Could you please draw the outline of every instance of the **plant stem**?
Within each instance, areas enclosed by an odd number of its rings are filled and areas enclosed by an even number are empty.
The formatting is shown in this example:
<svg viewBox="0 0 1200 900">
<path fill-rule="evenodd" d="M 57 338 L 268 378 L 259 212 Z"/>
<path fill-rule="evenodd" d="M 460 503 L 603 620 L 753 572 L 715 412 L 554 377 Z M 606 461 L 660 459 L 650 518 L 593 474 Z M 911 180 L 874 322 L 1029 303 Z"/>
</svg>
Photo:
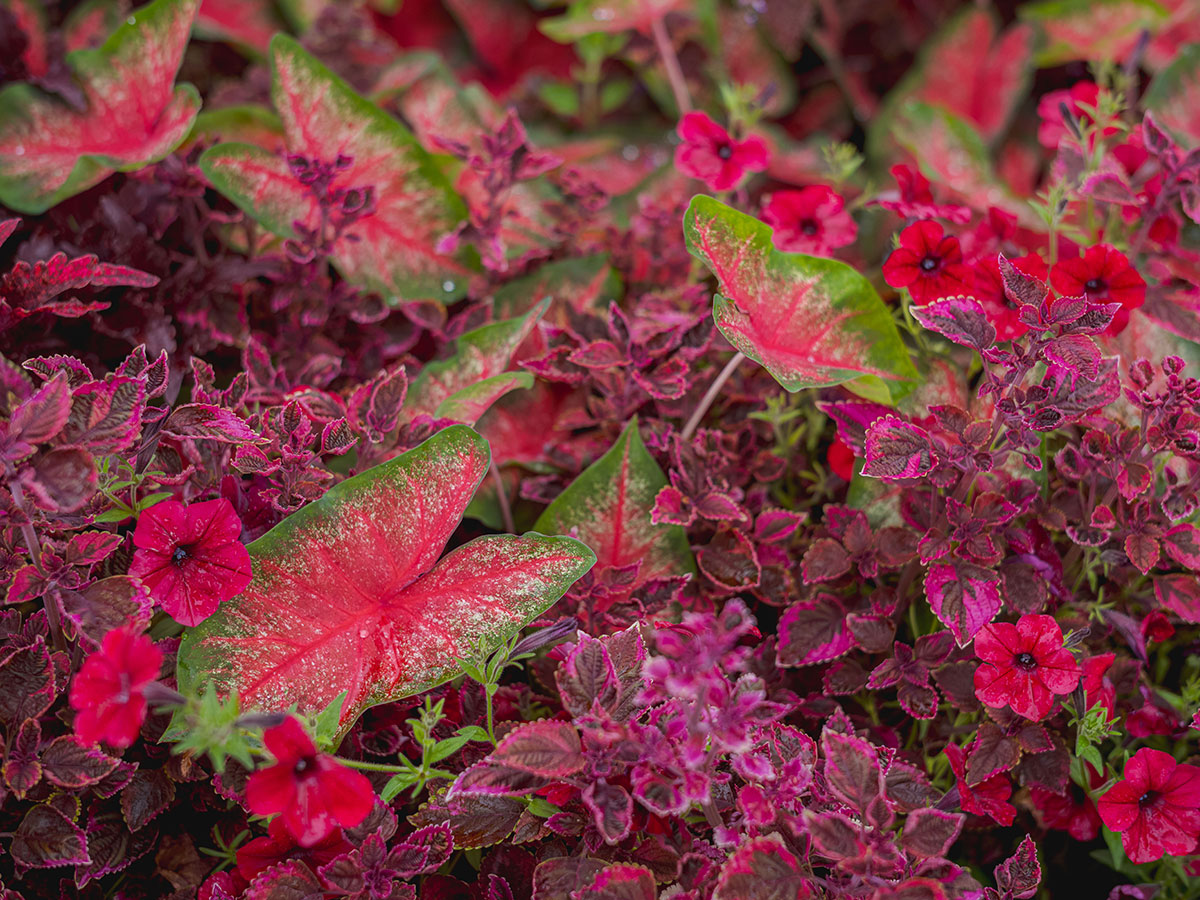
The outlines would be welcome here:
<svg viewBox="0 0 1200 900">
<path fill-rule="evenodd" d="M 714 380 L 685 425 L 680 435 L 683 440 L 689 440 L 697 429 L 704 416 L 712 405 L 725 383 L 731 376 L 740 363 L 746 358 L 744 353 L 738 351 L 730 360 Z"/>
<path fill-rule="evenodd" d="M 657 16 L 652 21 L 652 30 L 657 50 L 662 60 L 681 117 L 692 110 L 692 105 L 689 91 L 673 45 L 667 32 L 663 16 Z"/>
<path fill-rule="evenodd" d="M 507 533 L 515 533 L 515 526 L 507 491 L 500 471 L 494 459 L 490 462 L 490 471 L 495 484 L 503 525 Z"/>
<path fill-rule="evenodd" d="M 396 774 L 411 771 L 407 767 L 353 760 L 335 756 L 334 759 L 339 763 L 348 767 L 361 770 Z"/>
</svg>

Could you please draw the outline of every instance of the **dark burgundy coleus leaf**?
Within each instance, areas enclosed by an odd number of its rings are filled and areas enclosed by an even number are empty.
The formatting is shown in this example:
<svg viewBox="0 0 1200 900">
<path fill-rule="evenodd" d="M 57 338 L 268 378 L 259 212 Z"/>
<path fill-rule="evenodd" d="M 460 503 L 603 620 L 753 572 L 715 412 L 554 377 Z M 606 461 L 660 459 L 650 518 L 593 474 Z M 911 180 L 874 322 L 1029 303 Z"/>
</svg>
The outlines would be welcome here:
<svg viewBox="0 0 1200 900">
<path fill-rule="evenodd" d="M 130 171 L 167 156 L 186 137 L 200 107 L 199 93 L 190 85 L 174 86 L 199 0 L 156 0 L 132 13 L 98 49 L 74 52 L 69 59 L 85 102 L 79 110 L 24 83 L 10 84 L 0 93 L 0 202 L 16 210 L 37 214 L 101 181 L 114 171 Z"/>
<path fill-rule="evenodd" d="M 874 421 L 867 430 L 865 445 L 866 462 L 862 469 L 861 475 L 891 480 L 898 479 L 918 478 L 931 472 L 938 461 L 931 437 L 924 429 L 906 422 L 895 416 L 886 416 Z"/>
<path fill-rule="evenodd" d="M 994 873 L 1001 897 L 1014 900 L 1028 900 L 1036 894 L 1041 882 L 1041 869 L 1037 854 L 1036 846 L 1029 835 L 1025 834 L 1015 854 L 997 866 Z"/>
<path fill-rule="evenodd" d="M 460 673 L 458 659 L 471 656 L 524 626 L 558 599 L 595 562 L 591 550 L 573 539 L 535 534 L 480 537 L 437 560 L 490 465 L 484 439 L 464 426 L 451 426 L 410 451 L 339 484 L 249 546 L 254 577 L 247 589 L 186 635 L 179 656 L 179 684 L 186 692 L 212 680 L 223 694 L 234 690 L 249 707 L 277 709 L 296 703 L 302 711 L 319 711 L 347 690 L 339 723 L 343 733 L 367 707 L 426 690 Z"/>
<path fill-rule="evenodd" d="M 69 865 L 85 865 L 90 862 L 85 834 L 72 820 L 50 804 L 43 803 L 32 807 L 27 812 L 13 835 L 9 850 L 18 872 L 30 868 L 53 867 Z"/>
<path fill-rule="evenodd" d="M 933 808 L 914 809 L 907 817 L 901 837 L 901 846 L 907 852 L 919 858 L 945 857 L 961 830 L 965 819 L 962 814 L 944 812 Z"/>
<path fill-rule="evenodd" d="M 913 307 L 912 315 L 925 327 L 940 334 L 955 343 L 982 351 L 995 343 L 996 332 L 981 304 L 972 297 L 951 297 L 941 299 L 922 307 Z"/>
<path fill-rule="evenodd" d="M 792 604 L 780 618 L 776 660 L 778 665 L 786 667 L 814 665 L 835 659 L 849 652 L 854 645 L 854 638 L 846 623 L 846 613 L 840 600 L 834 595 L 820 592 L 813 599 Z"/>
<path fill-rule="evenodd" d="M 960 646 L 968 645 L 980 629 L 994 619 L 1001 607 L 1000 578 L 994 570 L 960 561 L 949 563 L 933 563 L 927 572 L 925 582 L 926 596 L 934 613 L 953 633 Z"/>
</svg>

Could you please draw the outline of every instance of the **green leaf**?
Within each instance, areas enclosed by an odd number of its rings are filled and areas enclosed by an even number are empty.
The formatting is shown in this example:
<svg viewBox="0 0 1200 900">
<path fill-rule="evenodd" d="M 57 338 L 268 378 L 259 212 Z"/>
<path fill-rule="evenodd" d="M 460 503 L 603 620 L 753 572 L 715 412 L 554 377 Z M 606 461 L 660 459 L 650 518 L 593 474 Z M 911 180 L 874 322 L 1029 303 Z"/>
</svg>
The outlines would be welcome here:
<svg viewBox="0 0 1200 900">
<path fill-rule="evenodd" d="M 0 202 L 20 212 L 37 214 L 101 181 L 115 171 L 132 171 L 163 158 L 179 145 L 189 132 L 200 106 L 199 93 L 190 85 L 173 86 L 200 0 L 156 0 L 132 13 L 98 49 L 80 50 L 68 54 L 68 63 L 85 98 L 86 109 L 78 111 L 27 83 L 10 84 L 0 91 Z"/>
<path fill-rule="evenodd" d="M 685 216 L 684 229 L 689 253 L 704 262 L 719 280 L 719 293 L 714 296 L 714 318 L 724 337 L 739 350 L 762 365 L 789 391 L 839 384 L 869 373 L 886 380 L 893 395 L 909 390 L 917 375 L 891 315 L 868 280 L 846 264 L 830 259 L 781 252 L 772 245 L 771 227 L 708 196 L 694 197 Z"/>
<path fill-rule="evenodd" d="M 463 257 L 439 253 L 435 248 L 439 240 L 467 216 L 465 206 L 431 156 L 401 123 L 361 96 L 290 38 L 279 34 L 271 42 L 272 97 L 283 126 L 287 153 L 331 163 L 340 155 L 352 157 L 352 163 L 337 177 L 336 187 L 373 188 L 376 204 L 373 213 L 358 218 L 334 246 L 333 257 L 347 279 L 399 300 L 435 298 L 449 302 L 464 296 L 471 273 Z M 250 143 L 225 143 L 211 148 L 202 155 L 200 165 L 213 185 L 247 213 L 279 236 L 294 237 L 293 222 L 299 221 L 314 229 L 320 226 L 319 206 L 310 193 L 292 174 L 283 157 Z"/>
<path fill-rule="evenodd" d="M 326 707 L 311 717 L 313 725 L 312 732 L 313 737 L 318 746 L 332 751 L 336 749 L 335 739 L 338 734 L 342 710 L 349 692 L 343 691 L 332 700 Z"/>
<path fill-rule="evenodd" d="M 295 704 L 301 714 L 317 713 L 346 691 L 336 737 L 340 738 L 366 708 L 431 689 L 463 672 L 459 659 L 483 646 L 495 648 L 551 606 L 595 562 L 593 553 L 576 540 L 539 534 L 482 536 L 439 558 L 490 463 L 486 441 L 467 427 L 454 426 L 440 431 L 420 446 L 334 486 L 321 498 L 293 514 L 249 546 L 254 577 L 247 589 L 185 635 L 178 657 L 179 690 L 190 695 L 210 681 L 224 694 L 236 690 L 247 709 L 281 710 Z"/>
<path fill-rule="evenodd" d="M 548 530 L 555 533 L 573 533 L 593 550 L 601 567 L 624 567 L 640 563 L 636 580 L 630 587 L 630 591 L 653 578 L 694 573 L 695 565 L 685 530 L 678 525 L 654 524 L 650 519 L 657 493 L 668 484 L 666 476 L 645 447 L 638 431 L 638 421 L 636 415 L 614 444 L 604 455 L 585 470 L 547 507 L 535 524 L 535 530 Z"/>
</svg>

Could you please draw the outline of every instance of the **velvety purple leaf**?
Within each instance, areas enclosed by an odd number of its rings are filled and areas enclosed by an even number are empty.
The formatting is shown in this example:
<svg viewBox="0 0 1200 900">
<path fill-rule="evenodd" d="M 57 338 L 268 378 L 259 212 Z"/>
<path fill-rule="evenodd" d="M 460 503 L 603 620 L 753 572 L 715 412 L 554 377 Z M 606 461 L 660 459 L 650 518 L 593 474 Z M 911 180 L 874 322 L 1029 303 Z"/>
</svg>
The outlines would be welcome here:
<svg viewBox="0 0 1200 900">
<path fill-rule="evenodd" d="M 865 445 L 866 462 L 862 470 L 864 476 L 888 479 L 917 478 L 928 474 L 937 463 L 938 458 L 929 435 L 925 430 L 893 416 L 887 416 L 874 421 L 868 430 Z"/>
<path fill-rule="evenodd" d="M 1160 604 L 1190 623 L 1200 623 L 1200 585 L 1194 575 L 1176 574 L 1158 577 L 1154 579 L 1155 596 Z"/>
<path fill-rule="evenodd" d="M 1043 282 L 1029 276 L 1017 268 L 1001 254 L 998 262 L 1007 298 L 1018 306 L 1031 306 L 1038 309 L 1049 294 L 1048 286 Z"/>
<path fill-rule="evenodd" d="M 744 839 L 722 866 L 713 895 L 713 900 L 805 900 L 813 895 L 813 887 L 802 862 L 786 847 L 778 834 L 772 834 Z"/>
<path fill-rule="evenodd" d="M 802 562 L 802 576 L 806 584 L 811 584 L 834 580 L 850 571 L 851 558 L 841 543 L 830 538 L 820 538 L 812 542 L 805 552 Z"/>
<path fill-rule="evenodd" d="M 448 804 L 427 804 L 418 812 L 408 817 L 410 822 L 419 828 L 444 822 L 450 826 L 455 848 L 462 850 L 491 846 L 500 843 L 511 835 L 526 808 L 522 802 L 511 797 L 463 794 Z"/>
<path fill-rule="evenodd" d="M 1091 338 L 1085 335 L 1063 335 L 1046 345 L 1043 351 L 1047 359 L 1071 373 L 1073 380 L 1080 377 L 1090 381 L 1098 376 L 1101 357 L 1100 349 Z"/>
<path fill-rule="evenodd" d="M 876 748 L 866 741 L 855 736 L 832 731 L 826 728 L 821 736 L 821 748 L 825 763 L 825 781 L 832 794 L 847 805 L 865 815 L 880 799 L 883 794 L 883 776 Z"/>
<path fill-rule="evenodd" d="M 1021 748 L 1017 740 L 993 723 L 984 721 L 980 726 L 967 757 L 966 779 L 968 784 L 974 786 L 982 783 L 995 774 L 1009 770 L 1017 765 L 1021 757 Z"/>
<path fill-rule="evenodd" d="M 202 439 L 234 444 L 262 442 L 263 438 L 248 426 L 246 422 L 230 410 L 208 404 L 193 403 L 176 407 L 168 416 L 161 429 L 164 435 L 181 439 Z"/>
<path fill-rule="evenodd" d="M 105 634 L 130 622 L 144 627 L 148 625 L 153 609 L 153 599 L 141 581 L 124 575 L 117 575 L 97 580 L 79 591 L 60 591 L 60 599 L 64 615 L 74 626 L 85 645 L 93 649 L 98 647 Z"/>
<path fill-rule="evenodd" d="M 579 772 L 585 763 L 578 732 L 573 724 L 559 721 L 543 720 L 519 726 L 504 737 L 487 759 L 493 762 L 550 779 L 561 779 Z"/>
<path fill-rule="evenodd" d="M 120 804 L 123 817 L 131 832 L 139 831 L 166 809 L 175 798 L 176 790 L 175 784 L 162 769 L 143 769 L 137 771 L 128 785 L 120 793 Z"/>
<path fill-rule="evenodd" d="M 1168 556 L 1180 565 L 1193 571 L 1200 570 L 1200 530 L 1193 525 L 1186 523 L 1182 523 L 1171 528 L 1162 536 L 1161 543 Z"/>
<path fill-rule="evenodd" d="M 574 716 L 580 716 L 589 712 L 597 702 L 602 709 L 609 709 L 617 702 L 620 688 L 615 667 L 609 654 L 602 641 L 581 633 L 580 640 L 555 672 L 555 680 L 565 708 Z"/>
<path fill-rule="evenodd" d="M 41 740 L 41 729 L 37 719 L 25 719 L 11 739 L 3 766 L 3 781 L 20 801 L 42 778 L 43 768 L 38 756 L 38 751 Z"/>
<path fill-rule="evenodd" d="M 804 817 L 806 826 L 818 853 L 828 859 L 836 861 L 856 858 L 864 854 L 867 849 L 860 826 L 839 812 L 809 813 Z"/>
<path fill-rule="evenodd" d="M 47 780 L 60 787 L 76 789 L 98 783 L 117 769 L 119 760 L 109 756 L 97 749 L 85 746 L 71 736 L 61 736 L 50 743 L 42 752 L 42 763 Z"/>
<path fill-rule="evenodd" d="M 603 779 L 590 782 L 584 789 L 581 795 L 584 805 L 591 811 L 596 827 L 606 842 L 611 845 L 618 844 L 629 835 L 632 823 L 633 800 L 629 792 L 619 785 L 610 784 Z"/>
<path fill-rule="evenodd" d="M 72 447 L 55 449 L 37 456 L 27 474 L 27 484 L 37 503 L 42 508 L 63 513 L 75 513 L 95 495 L 98 478 L 93 455 L 83 448 Z"/>
<path fill-rule="evenodd" d="M 907 816 L 901 839 L 901 846 L 907 852 L 919 858 L 945 857 L 961 831 L 965 818 L 962 814 L 945 812 L 931 808 L 914 810 Z"/>
<path fill-rule="evenodd" d="M 590 885 L 572 894 L 572 900 L 656 900 L 657 894 L 656 881 L 651 870 L 639 865 L 621 863 L 608 866 L 595 875 Z"/>
<path fill-rule="evenodd" d="M 130 448 L 138 433 L 145 401 L 145 384 L 140 380 L 110 375 L 106 380 L 88 383 L 74 390 L 70 415 L 63 433 L 72 443 L 85 445 L 94 452 L 111 453 Z"/>
<path fill-rule="evenodd" d="M 866 435 L 871 424 L 878 419 L 894 413 L 891 408 L 880 404 L 861 400 L 849 400 L 845 401 L 817 401 L 816 407 L 836 422 L 838 437 L 853 450 L 858 457 L 864 456 Z"/>
<path fill-rule="evenodd" d="M 994 619 L 1001 607 L 999 575 L 993 570 L 962 562 L 949 563 L 936 563 L 930 566 L 925 579 L 925 593 L 932 610 L 953 633 L 960 646 L 968 645 L 980 629 Z"/>
<path fill-rule="evenodd" d="M 259 873 L 252 881 L 242 896 L 243 900 L 324 900 L 328 893 L 320 879 L 305 863 L 299 860 L 286 860 Z"/>
<path fill-rule="evenodd" d="M 36 719 L 46 711 L 54 700 L 56 689 L 55 670 L 50 654 L 42 640 L 40 637 L 29 646 L 11 652 L 0 661 L 0 719 L 13 724 L 29 719 Z"/>
<path fill-rule="evenodd" d="M 532 900 L 571 900 L 573 893 L 590 885 L 605 865 L 602 861 L 587 857 L 554 857 L 540 862 L 533 873 Z"/>
<path fill-rule="evenodd" d="M 731 592 L 743 590 L 757 586 L 761 580 L 762 568 L 753 544 L 745 534 L 738 529 L 723 525 L 709 544 L 697 554 L 697 563 L 701 571 L 717 585 Z"/>
<path fill-rule="evenodd" d="M 1036 894 L 1041 882 L 1041 868 L 1037 856 L 1036 846 L 1029 835 L 1024 835 L 1016 853 L 997 866 L 994 873 L 999 889 L 1016 900 L 1028 900 Z"/>
<path fill-rule="evenodd" d="M 85 865 L 90 862 L 85 835 L 83 831 L 59 811 L 46 804 L 39 804 L 29 809 L 13 835 L 10 847 L 10 853 L 19 870 L 27 868 L 49 868 L 71 865 Z"/>
<path fill-rule="evenodd" d="M 778 665 L 787 667 L 812 665 L 838 658 L 851 650 L 854 645 L 853 635 L 846 626 L 845 613 L 837 598 L 829 594 L 819 594 L 812 600 L 798 602 L 789 607 L 780 618 L 778 630 L 779 636 L 776 659 Z"/>
</svg>

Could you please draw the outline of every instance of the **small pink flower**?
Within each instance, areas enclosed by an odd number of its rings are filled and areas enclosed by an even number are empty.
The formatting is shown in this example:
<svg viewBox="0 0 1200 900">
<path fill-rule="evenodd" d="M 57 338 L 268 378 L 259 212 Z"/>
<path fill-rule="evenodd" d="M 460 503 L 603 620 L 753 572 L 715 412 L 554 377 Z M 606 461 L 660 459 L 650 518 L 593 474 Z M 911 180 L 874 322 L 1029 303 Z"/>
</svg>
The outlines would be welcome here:
<svg viewBox="0 0 1200 900">
<path fill-rule="evenodd" d="M 187 506 L 177 501 L 164 501 L 149 508 L 140 515 L 133 537 L 136 550 L 128 573 L 141 579 L 162 609 L 183 625 L 195 626 L 212 614 L 221 603 L 239 594 L 251 581 L 250 556 L 240 539 L 242 524 L 230 503 L 223 498 Z"/>
<path fill-rule="evenodd" d="M 107 632 L 98 651 L 89 656 L 71 683 L 69 703 L 77 712 L 74 729 L 80 740 L 89 745 L 102 741 L 116 748 L 128 748 L 136 739 L 147 711 L 144 688 L 158 677 L 164 656 L 148 637 L 128 626 Z"/>
<path fill-rule="evenodd" d="M 765 171 L 768 163 L 768 150 L 762 139 L 753 135 L 739 142 L 703 112 L 691 112 L 684 116 L 677 128 L 677 133 L 683 142 L 676 148 L 675 165 L 682 173 L 704 181 L 713 191 L 724 191 L 735 187 L 747 173 Z"/>
<path fill-rule="evenodd" d="M 786 252 L 797 252 L 813 255 L 827 255 L 831 250 L 854 243 L 857 233 L 857 227 L 852 217 L 844 210 L 844 199 L 826 185 L 812 185 L 797 191 L 784 191 L 773 194 L 763 209 L 763 219 L 774 228 L 773 239 L 776 247 Z"/>
<path fill-rule="evenodd" d="M 1200 836 L 1200 768 L 1177 763 L 1170 753 L 1143 747 L 1126 763 L 1123 780 L 1115 785 L 1099 799 L 1098 808 L 1101 819 L 1110 830 L 1121 833 L 1123 849 L 1130 860 L 1137 864 L 1156 861 L 1165 855 L 1185 855 L 1193 851 Z"/>
<path fill-rule="evenodd" d="M 897 288 L 908 288 L 916 305 L 924 305 L 940 298 L 970 294 L 973 284 L 972 270 L 964 264 L 961 248 L 957 238 L 945 235 L 941 226 L 935 222 L 926 220 L 914 223 L 902 231 L 899 238 L 900 246 L 892 252 L 882 268 L 886 283 Z"/>
<path fill-rule="evenodd" d="M 347 828 L 355 827 L 370 813 L 375 801 L 374 789 L 364 775 L 337 762 L 329 755 L 320 753 L 297 718 L 289 717 L 281 725 L 267 730 L 262 739 L 276 762 L 251 774 L 246 784 L 246 803 L 251 812 L 264 816 L 281 814 L 284 827 L 296 842 L 304 847 L 313 847 L 327 839 L 338 825 Z"/>
<path fill-rule="evenodd" d="M 1017 624 L 993 623 L 984 626 L 975 638 L 976 653 L 983 662 L 974 675 L 975 692 L 980 701 L 992 708 L 1011 707 L 1017 714 L 1036 721 L 1045 717 L 1053 708 L 1056 695 L 1068 694 L 1080 681 L 1080 668 L 1073 655 L 1064 648 L 1061 628 L 1050 615 L 1023 615 Z"/>
<path fill-rule="evenodd" d="M 1038 131 L 1038 139 L 1040 144 L 1050 150 L 1056 150 L 1060 142 L 1071 134 L 1063 117 L 1060 104 L 1065 105 L 1077 121 L 1084 125 L 1093 121 L 1091 113 L 1084 110 L 1084 106 L 1094 109 L 1099 96 L 1099 88 L 1096 83 L 1088 81 L 1079 81 L 1069 89 L 1049 92 L 1043 95 L 1039 102 L 1037 112 L 1041 122 Z M 1119 130 L 1109 125 L 1104 131 L 1105 136 L 1115 135 Z M 1095 143 L 1094 135 L 1091 144 Z"/>
<path fill-rule="evenodd" d="M 1121 305 L 1107 332 L 1110 336 L 1120 333 L 1126 325 L 1131 311 L 1144 305 L 1147 284 L 1124 254 L 1110 246 L 1101 244 L 1089 248 L 1083 256 L 1060 260 L 1050 272 L 1050 283 L 1059 294 L 1070 297 L 1085 296 L 1093 303 L 1117 303 Z"/>
</svg>

